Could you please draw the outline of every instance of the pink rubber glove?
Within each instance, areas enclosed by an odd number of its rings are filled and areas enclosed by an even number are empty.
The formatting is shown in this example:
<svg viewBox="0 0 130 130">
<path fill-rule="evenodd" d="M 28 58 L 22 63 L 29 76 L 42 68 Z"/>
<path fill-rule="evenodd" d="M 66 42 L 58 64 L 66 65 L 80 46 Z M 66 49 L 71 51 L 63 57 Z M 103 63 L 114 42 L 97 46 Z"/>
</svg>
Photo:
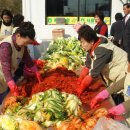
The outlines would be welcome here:
<svg viewBox="0 0 130 130">
<path fill-rule="evenodd" d="M 14 96 L 19 96 L 19 91 L 17 86 L 13 80 L 12 80 L 7 83 L 11 91 Z"/>
<path fill-rule="evenodd" d="M 38 71 L 36 66 L 34 64 L 34 66 L 30 68 L 26 67 L 24 69 L 24 73 L 26 76 L 30 76 L 31 77 L 35 76 L 37 71 Z"/>
<path fill-rule="evenodd" d="M 90 107 L 93 108 L 100 102 L 101 102 L 110 96 L 109 95 L 109 94 L 107 90 L 104 90 L 102 91 L 93 98 L 90 103 Z"/>
<path fill-rule="evenodd" d="M 37 65 L 33 65 L 33 67 L 29 68 L 29 72 L 30 71 L 35 74 L 38 70 L 36 66 Z"/>
<path fill-rule="evenodd" d="M 76 31 L 77 33 L 79 29 L 82 25 L 82 24 L 78 22 L 79 23 L 74 24 L 73 27 Z"/>
<path fill-rule="evenodd" d="M 126 111 L 123 104 L 119 104 L 119 105 L 113 107 L 108 110 L 108 113 L 111 115 L 121 115 L 125 113 L 126 113 Z"/>
<path fill-rule="evenodd" d="M 92 82 L 93 79 L 92 76 L 89 75 L 85 76 L 85 77 L 82 81 L 79 88 L 78 87 L 76 91 L 79 96 L 80 96 L 87 87 L 89 87 L 89 86 Z"/>
<path fill-rule="evenodd" d="M 79 77 L 78 80 L 79 83 L 81 83 L 81 82 L 85 77 L 86 76 L 89 74 L 89 69 L 87 67 L 83 67 Z"/>
<path fill-rule="evenodd" d="M 26 67 L 24 69 L 24 76 L 28 77 L 32 77 L 36 74 L 32 72 L 30 68 Z"/>
</svg>

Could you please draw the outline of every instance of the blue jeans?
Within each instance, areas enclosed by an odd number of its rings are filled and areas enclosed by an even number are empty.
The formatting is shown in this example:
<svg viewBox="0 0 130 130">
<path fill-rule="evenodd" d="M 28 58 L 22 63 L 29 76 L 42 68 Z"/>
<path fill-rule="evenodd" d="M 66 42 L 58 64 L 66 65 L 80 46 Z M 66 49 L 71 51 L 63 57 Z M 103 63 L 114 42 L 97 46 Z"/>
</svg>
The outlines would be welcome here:
<svg viewBox="0 0 130 130">
<path fill-rule="evenodd" d="M 0 103 L 1 105 L 4 98 L 5 98 L 9 91 L 9 88 L 6 88 L 8 89 L 4 92 L 0 94 Z"/>
</svg>

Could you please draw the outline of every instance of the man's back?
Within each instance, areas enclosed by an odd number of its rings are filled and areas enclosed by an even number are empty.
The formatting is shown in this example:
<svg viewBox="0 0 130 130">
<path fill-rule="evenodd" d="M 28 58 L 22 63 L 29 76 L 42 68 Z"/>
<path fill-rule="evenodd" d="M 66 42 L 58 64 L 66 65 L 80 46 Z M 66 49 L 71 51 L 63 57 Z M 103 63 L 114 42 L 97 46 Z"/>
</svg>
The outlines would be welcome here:
<svg viewBox="0 0 130 130">
<path fill-rule="evenodd" d="M 125 18 L 124 16 L 123 23 L 123 27 L 122 40 L 121 45 L 123 46 L 121 46 L 123 50 L 125 50 L 128 54 L 130 51 L 130 18 L 126 21 L 128 22 L 125 22 Z"/>
<path fill-rule="evenodd" d="M 113 36 L 115 41 L 117 41 L 121 40 L 123 28 L 123 21 L 121 20 L 117 21 L 116 22 L 112 24 L 110 33 L 111 35 L 112 36 Z"/>
</svg>

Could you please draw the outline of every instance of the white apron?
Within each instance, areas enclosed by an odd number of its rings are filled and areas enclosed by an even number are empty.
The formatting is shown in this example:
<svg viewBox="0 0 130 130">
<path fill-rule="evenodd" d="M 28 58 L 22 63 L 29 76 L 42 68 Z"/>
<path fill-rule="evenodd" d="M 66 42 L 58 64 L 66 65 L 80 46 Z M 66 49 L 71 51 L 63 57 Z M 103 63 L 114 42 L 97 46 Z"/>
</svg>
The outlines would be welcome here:
<svg viewBox="0 0 130 130">
<path fill-rule="evenodd" d="M 13 77 L 14 75 L 14 73 L 17 69 L 19 65 L 19 64 L 21 61 L 23 57 L 24 51 L 24 47 L 22 47 L 20 51 L 17 51 L 12 40 L 12 36 L 13 35 L 7 37 L 7 38 L 0 42 L 0 44 L 3 42 L 9 42 L 7 43 L 11 44 L 12 51 L 11 60 L 11 73 Z M 7 89 L 7 83 L 6 83 L 4 75 L 2 69 L 1 62 L 0 65 L 0 94 L 6 91 Z"/>
<path fill-rule="evenodd" d="M 4 25 L 2 21 L 2 24 L 0 30 L 0 39 L 3 39 L 12 34 L 13 28 L 13 26 L 12 25 L 8 26 Z"/>
<path fill-rule="evenodd" d="M 127 72 L 127 73 L 124 84 L 124 96 L 126 102 L 129 98 L 130 100 L 130 73 Z M 129 124 L 129 128 L 130 126 L 130 112 L 125 114 L 126 119 Z"/>
</svg>

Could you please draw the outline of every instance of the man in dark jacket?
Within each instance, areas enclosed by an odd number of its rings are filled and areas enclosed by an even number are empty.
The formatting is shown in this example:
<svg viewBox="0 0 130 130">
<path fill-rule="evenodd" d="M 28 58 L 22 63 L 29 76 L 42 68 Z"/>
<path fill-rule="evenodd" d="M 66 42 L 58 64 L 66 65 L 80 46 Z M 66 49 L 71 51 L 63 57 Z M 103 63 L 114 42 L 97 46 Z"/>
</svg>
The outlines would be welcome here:
<svg viewBox="0 0 130 130">
<path fill-rule="evenodd" d="M 111 27 L 110 32 L 111 36 L 113 36 L 113 38 L 112 42 L 119 47 L 120 47 L 121 37 L 122 37 L 123 25 L 123 15 L 120 13 L 116 13 L 115 18 L 116 22 L 113 23 Z"/>
<path fill-rule="evenodd" d="M 121 42 L 121 48 L 124 50 L 128 53 L 128 60 L 130 64 L 130 3 L 127 3 L 123 5 L 123 8 L 125 16 L 123 20 L 123 30 Z"/>
</svg>

